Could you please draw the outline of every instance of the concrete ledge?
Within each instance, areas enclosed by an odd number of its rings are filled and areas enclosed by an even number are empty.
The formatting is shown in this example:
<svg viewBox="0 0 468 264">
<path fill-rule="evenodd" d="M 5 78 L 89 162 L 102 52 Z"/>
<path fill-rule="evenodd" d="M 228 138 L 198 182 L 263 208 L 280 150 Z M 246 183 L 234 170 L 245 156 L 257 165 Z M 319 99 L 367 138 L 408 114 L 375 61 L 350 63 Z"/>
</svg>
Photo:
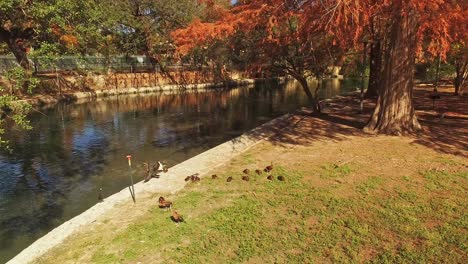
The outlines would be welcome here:
<svg viewBox="0 0 468 264">
<path fill-rule="evenodd" d="M 232 80 L 226 83 L 215 83 L 195 84 L 191 84 L 182 86 L 178 85 L 165 85 L 149 87 L 140 87 L 104 89 L 99 89 L 86 92 L 77 92 L 53 96 L 49 95 L 39 95 L 34 98 L 23 100 L 34 106 L 38 106 L 53 105 L 63 101 L 75 101 L 79 99 L 103 97 L 114 95 L 134 94 L 141 93 L 176 91 L 176 92 L 188 90 L 204 90 L 222 87 L 235 87 L 246 86 L 255 84 L 256 80 L 252 79 L 244 79 L 242 80 Z"/>
<path fill-rule="evenodd" d="M 170 193 L 173 194 L 181 190 L 188 183 L 184 181 L 185 177 L 194 173 L 200 173 L 201 177 L 204 176 L 215 168 L 220 166 L 262 141 L 274 135 L 279 131 L 291 124 L 292 115 L 288 114 L 281 117 L 277 118 L 238 137 L 215 147 L 181 163 L 171 168 L 168 173 L 162 174 L 160 179 L 150 181 L 146 183 L 140 182 L 135 185 L 135 190 L 137 202 L 139 198 L 146 197 L 156 194 Z M 54 247 L 60 244 L 68 237 L 82 227 L 95 221 L 112 209 L 116 205 L 124 203 L 133 203 L 128 189 L 126 188 L 119 192 L 108 197 L 102 202 L 97 204 L 54 229 L 47 234 L 36 241 L 8 262 L 8 264 L 19 264 L 30 263 Z"/>
</svg>

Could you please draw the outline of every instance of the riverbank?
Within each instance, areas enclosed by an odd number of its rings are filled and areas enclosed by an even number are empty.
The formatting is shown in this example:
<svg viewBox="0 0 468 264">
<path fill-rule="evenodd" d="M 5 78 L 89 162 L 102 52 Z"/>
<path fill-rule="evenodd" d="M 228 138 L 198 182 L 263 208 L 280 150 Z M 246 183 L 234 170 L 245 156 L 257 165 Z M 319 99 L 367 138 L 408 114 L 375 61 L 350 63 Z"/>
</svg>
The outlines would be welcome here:
<svg viewBox="0 0 468 264">
<path fill-rule="evenodd" d="M 202 91 L 210 89 L 225 87 L 239 87 L 253 85 L 258 82 L 267 80 L 245 79 L 237 79 L 224 83 L 213 83 L 191 84 L 183 85 L 185 86 L 168 84 L 149 87 L 114 88 L 110 89 L 90 89 L 87 91 L 80 91 L 56 94 L 51 95 L 43 94 L 39 94 L 35 95 L 30 98 L 22 100 L 36 107 L 52 107 L 58 103 L 63 102 L 73 102 L 86 99 L 101 98 L 117 95 L 137 94 L 144 93 L 167 92 L 194 91 Z"/>
<path fill-rule="evenodd" d="M 139 215 L 139 211 L 154 193 L 174 194 L 182 189 L 187 184 L 183 180 L 186 175 L 193 174 L 193 170 L 204 173 L 227 162 L 232 158 L 240 154 L 261 141 L 261 138 L 268 137 L 274 134 L 276 130 L 281 128 L 288 124 L 289 115 L 284 116 L 273 120 L 239 137 L 220 145 L 179 164 L 170 168 L 169 172 L 162 175 L 161 179 L 151 181 L 145 184 L 138 179 L 139 183 L 135 184 L 135 190 L 138 203 L 134 205 L 127 189 L 125 189 L 104 199 L 104 201 L 95 205 L 81 214 L 66 222 L 39 239 L 7 263 L 28 263 L 40 256 L 50 249 L 61 244 L 67 237 L 85 226 L 91 225 L 108 214 L 113 214 L 115 209 L 120 207 L 129 205 L 137 211 L 134 211 L 134 216 Z"/>
<path fill-rule="evenodd" d="M 463 123 L 463 105 L 443 94 L 438 106 L 448 115 L 442 119 L 422 102 L 416 106 L 426 132 L 414 138 L 402 137 L 372 136 L 362 133 L 360 129 L 372 106 L 372 102 L 366 102 L 366 112 L 357 114 L 358 99 L 352 96 L 340 97 L 325 106 L 326 114 L 312 118 L 306 110 L 299 111 L 281 122 L 250 135 L 249 142 L 258 142 L 249 149 L 230 146 L 210 159 L 229 154 L 227 162 L 208 165 L 206 169 L 197 169 L 193 163 L 181 164 L 185 169 L 172 168 L 170 174 L 138 186 L 137 190 L 148 187 L 147 197 L 137 193 L 138 204 L 132 205 L 127 189 L 122 191 L 122 197 L 126 202 L 113 205 L 93 222 L 78 226 L 79 230 L 39 260 L 40 263 L 80 263 L 139 262 L 145 263 L 166 262 L 223 262 L 227 261 L 274 262 L 296 261 L 300 262 L 365 261 L 422 261 L 426 262 L 461 261 L 467 256 L 463 246 L 466 242 L 466 224 L 463 220 L 466 213 L 466 160 L 466 128 Z M 185 216 L 186 223 L 175 225 L 169 219 L 170 213 L 157 208 L 157 198 L 161 195 L 174 201 L 176 210 Z M 268 181 L 265 174 L 258 176 L 251 172 L 249 183 L 240 180 L 243 168 L 260 169 L 274 161 L 273 176 L 285 176 L 285 181 Z M 183 186 L 185 176 L 196 172 L 201 173 L 201 183 L 188 185 L 178 193 L 164 188 L 167 180 Z M 440 137 L 446 126 L 451 135 Z M 230 184 L 224 180 L 229 175 L 235 178 Z M 415 91 L 422 99 L 427 91 Z M 211 180 L 209 176 L 215 172 L 219 180 Z M 237 139 L 232 143 L 245 141 Z M 238 155 L 232 155 L 234 149 Z"/>
</svg>

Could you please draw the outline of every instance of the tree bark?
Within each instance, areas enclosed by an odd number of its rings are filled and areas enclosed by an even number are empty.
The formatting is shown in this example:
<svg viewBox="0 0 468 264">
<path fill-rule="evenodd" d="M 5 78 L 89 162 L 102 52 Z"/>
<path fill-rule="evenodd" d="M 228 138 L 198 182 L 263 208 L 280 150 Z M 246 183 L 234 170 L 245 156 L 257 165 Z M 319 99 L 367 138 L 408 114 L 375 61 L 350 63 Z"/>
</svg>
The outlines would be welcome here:
<svg viewBox="0 0 468 264">
<path fill-rule="evenodd" d="M 12 32 L 4 30 L 0 28 L 0 41 L 2 41 L 6 43 L 10 51 L 12 52 L 20 66 L 24 68 L 24 69 L 28 71 L 32 68 L 28 60 L 27 55 L 26 48 L 24 44 L 25 43 L 25 39 L 19 36 L 21 34 L 15 34 L 15 32 Z M 30 34 L 29 30 L 24 32 L 24 35 Z"/>
<path fill-rule="evenodd" d="M 456 62 L 455 65 L 456 71 L 456 75 L 454 81 L 455 91 L 455 95 L 459 95 L 462 96 L 464 92 L 466 84 L 466 80 L 468 79 L 468 64 L 467 60 L 462 62 Z"/>
<path fill-rule="evenodd" d="M 28 71 L 32 68 L 28 60 L 27 55 L 26 49 L 19 42 L 23 40 L 17 39 L 9 39 L 7 43 L 10 50 L 14 55 L 20 66 L 24 68 L 24 69 Z"/>
<path fill-rule="evenodd" d="M 378 92 L 380 83 L 380 79 L 382 64 L 382 49 L 380 40 L 376 40 L 371 44 L 370 53 L 370 72 L 368 88 L 365 95 L 366 98 L 373 98 L 378 96 Z"/>
<path fill-rule="evenodd" d="M 413 103 L 413 86 L 414 70 L 416 50 L 416 34 L 417 26 L 415 14 L 408 13 L 405 17 L 401 13 L 397 13 L 390 29 L 390 33 L 388 37 L 388 48 L 384 53 L 384 59 L 382 65 L 382 74 L 380 80 L 380 84 L 379 94 L 374 112 L 364 130 L 371 132 L 398 135 L 411 133 L 421 128 L 416 116 Z"/>
<path fill-rule="evenodd" d="M 319 113 L 321 112 L 321 108 L 316 96 L 314 96 L 310 90 L 308 83 L 306 78 L 302 76 L 293 76 L 301 85 L 310 103 L 314 113 Z M 318 90 L 318 89 L 317 87 L 316 94 L 317 96 Z"/>
</svg>

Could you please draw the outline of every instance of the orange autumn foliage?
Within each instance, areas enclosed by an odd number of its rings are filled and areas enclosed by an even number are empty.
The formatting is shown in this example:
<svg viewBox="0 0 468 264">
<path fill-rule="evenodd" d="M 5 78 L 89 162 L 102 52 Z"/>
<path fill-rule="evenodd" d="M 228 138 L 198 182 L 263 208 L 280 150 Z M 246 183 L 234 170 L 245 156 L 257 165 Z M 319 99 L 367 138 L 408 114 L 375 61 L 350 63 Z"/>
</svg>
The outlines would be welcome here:
<svg viewBox="0 0 468 264">
<path fill-rule="evenodd" d="M 56 37 L 57 36 L 61 35 L 61 31 L 62 32 L 59 26 L 55 24 L 51 25 L 51 29 L 52 35 L 53 33 Z"/>
<path fill-rule="evenodd" d="M 365 37 L 369 40 L 380 39 L 384 38 L 390 25 L 395 22 L 395 17 L 400 14 L 404 17 L 417 17 L 416 31 L 417 51 L 421 52 L 424 47 L 431 54 L 435 56 L 440 55 L 444 58 L 446 53 L 450 48 L 450 43 L 456 40 L 467 41 L 468 9 L 467 1 L 440 0 L 362 0 L 358 1 L 350 0 L 322 0 L 325 11 L 323 20 L 327 21 L 323 29 L 330 32 L 336 37 L 341 45 L 359 47 Z"/>
<path fill-rule="evenodd" d="M 70 49 L 77 46 L 78 44 L 78 39 L 73 35 L 69 34 L 65 34 L 60 37 L 60 39 L 66 46 L 66 47 Z"/>
<path fill-rule="evenodd" d="M 240 30 L 247 32 L 259 27 L 266 28 L 269 33 L 264 42 L 284 43 L 288 41 L 296 41 L 298 36 L 275 35 L 278 31 L 278 25 L 286 23 L 292 17 L 298 20 L 299 29 L 297 35 L 306 34 L 314 34 L 320 31 L 334 38 L 333 42 L 344 48 L 355 47 L 359 49 L 364 38 L 371 40 L 381 36 L 393 21 L 396 13 L 400 13 L 404 16 L 418 16 L 417 32 L 418 50 L 422 49 L 424 40 L 430 40 L 426 50 L 432 54 L 440 54 L 444 57 L 450 47 L 450 43 L 455 40 L 467 41 L 468 5 L 466 1 L 441 0 L 321 0 L 298 1 L 276 0 L 262 1 L 258 0 L 242 0 L 234 8 L 218 10 L 222 13 L 222 18 L 213 22 L 204 22 L 196 20 L 186 28 L 173 31 L 172 36 L 180 53 L 185 54 L 194 47 L 215 39 L 225 39 Z"/>
<path fill-rule="evenodd" d="M 182 54 L 187 54 L 191 49 L 200 44 L 204 43 L 209 40 L 226 37 L 234 33 L 235 29 L 234 27 L 228 24 L 214 23 L 203 23 L 198 19 L 190 24 L 187 28 L 174 31 L 171 35 L 175 41 L 177 46 L 177 51 Z"/>
<path fill-rule="evenodd" d="M 75 47 L 79 45 L 78 39 L 73 33 L 72 35 L 73 29 L 73 27 L 69 26 L 65 26 L 64 30 L 58 26 L 59 25 L 53 24 L 51 27 L 51 31 L 53 35 L 57 36 L 60 41 L 68 48 L 70 49 Z"/>
<path fill-rule="evenodd" d="M 240 5 L 236 7 L 229 9 L 217 7 L 218 11 L 222 15 L 220 20 L 213 22 L 203 22 L 198 19 L 193 21 L 188 27 L 174 31 L 171 35 L 178 48 L 177 52 L 184 54 L 188 53 L 191 49 L 206 42 L 211 40 L 227 38 L 233 35 L 238 29 L 242 28 L 242 30 L 250 30 L 255 27 L 256 24 L 251 21 L 260 21 L 260 19 L 266 12 L 267 5 L 259 4 L 260 1 L 255 1 L 252 4 Z"/>
</svg>

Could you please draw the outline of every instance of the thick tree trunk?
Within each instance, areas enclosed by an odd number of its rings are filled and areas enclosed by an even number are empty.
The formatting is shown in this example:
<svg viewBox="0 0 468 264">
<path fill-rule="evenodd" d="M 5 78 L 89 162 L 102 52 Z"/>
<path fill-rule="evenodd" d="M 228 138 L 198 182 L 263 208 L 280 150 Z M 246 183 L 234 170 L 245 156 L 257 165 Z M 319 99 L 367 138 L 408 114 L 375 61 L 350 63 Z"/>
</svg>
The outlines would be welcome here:
<svg viewBox="0 0 468 264">
<path fill-rule="evenodd" d="M 31 67 L 31 66 L 28 60 L 27 55 L 26 48 L 24 44 L 25 42 L 24 38 L 18 37 L 22 34 L 16 34 L 13 32 L 7 31 L 0 28 L 0 42 L 5 42 L 7 45 L 10 51 L 12 52 L 20 66 L 29 71 Z M 24 32 L 24 36 L 30 34 L 29 30 L 28 30 Z"/>
<path fill-rule="evenodd" d="M 310 103 L 314 113 L 320 113 L 321 111 L 320 105 L 318 100 L 316 96 L 314 96 L 310 90 L 308 83 L 306 78 L 302 76 L 293 76 L 301 85 Z M 316 93 L 317 95 L 318 89 L 318 88 L 317 88 Z"/>
<path fill-rule="evenodd" d="M 28 71 L 32 68 L 28 60 L 26 50 L 21 43 L 23 41 L 20 39 L 8 39 L 7 43 L 10 50 L 14 55 L 20 66 L 24 68 L 24 69 Z"/>
<path fill-rule="evenodd" d="M 380 40 L 375 40 L 377 41 L 372 42 L 370 50 L 370 72 L 368 88 L 365 95 L 366 98 L 372 98 L 377 97 L 380 83 L 381 70 L 382 60 L 382 49 Z"/>
<path fill-rule="evenodd" d="M 382 66 L 382 72 L 378 100 L 373 115 L 364 130 L 379 133 L 399 135 L 413 132 L 421 128 L 416 116 L 413 104 L 413 83 L 416 46 L 416 34 L 417 26 L 414 14 L 408 14 L 404 18 L 401 14 L 397 14 L 391 28 L 388 38 L 388 49 L 386 49 Z"/>
</svg>

